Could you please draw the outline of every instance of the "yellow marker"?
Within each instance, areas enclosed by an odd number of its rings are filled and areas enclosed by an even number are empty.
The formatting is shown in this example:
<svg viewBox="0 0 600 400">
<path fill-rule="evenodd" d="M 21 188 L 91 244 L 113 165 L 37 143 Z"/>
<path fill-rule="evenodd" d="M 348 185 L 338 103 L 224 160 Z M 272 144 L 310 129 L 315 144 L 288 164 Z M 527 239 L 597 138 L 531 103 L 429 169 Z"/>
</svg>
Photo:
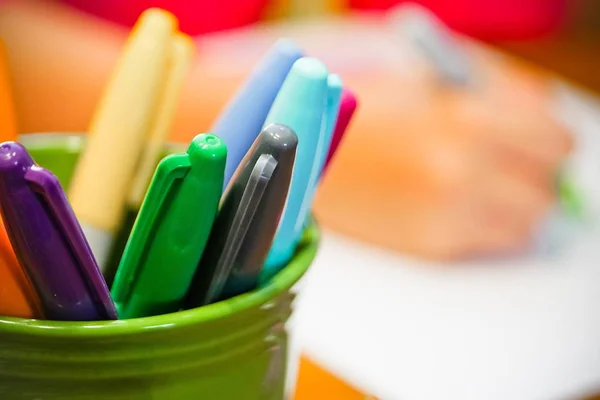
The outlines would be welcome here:
<svg viewBox="0 0 600 400">
<path fill-rule="evenodd" d="M 174 114 L 176 110 L 182 87 L 190 68 L 195 48 L 194 42 L 188 35 L 178 34 L 173 37 L 167 74 L 164 82 L 161 99 L 157 108 L 155 118 L 140 161 L 136 176 L 128 196 L 127 205 L 137 212 L 140 207 L 145 196 L 151 179 L 167 140 Z"/>
<path fill-rule="evenodd" d="M 74 210 L 81 224 L 100 267 L 103 268 L 115 233 L 119 227 L 124 210 L 127 194 L 136 171 L 142 150 L 150 129 L 163 88 L 163 78 L 167 70 L 172 38 L 178 24 L 174 16 L 162 10 L 150 9 L 143 13 L 132 32 L 92 121 L 85 150 L 81 156 L 70 185 L 69 197 Z"/>
<path fill-rule="evenodd" d="M 110 253 L 110 257 L 104 266 L 104 274 L 108 284 L 111 284 L 140 207 L 146 195 L 147 190 L 167 139 L 183 85 L 191 66 L 193 56 L 195 52 L 195 44 L 189 36 L 182 34 L 178 34 L 173 37 L 167 73 L 163 81 L 162 97 L 157 105 L 153 124 L 149 130 L 149 135 L 146 141 L 142 157 L 138 165 L 137 171 L 126 201 L 127 208 L 119 232 L 114 241 Z"/>
</svg>

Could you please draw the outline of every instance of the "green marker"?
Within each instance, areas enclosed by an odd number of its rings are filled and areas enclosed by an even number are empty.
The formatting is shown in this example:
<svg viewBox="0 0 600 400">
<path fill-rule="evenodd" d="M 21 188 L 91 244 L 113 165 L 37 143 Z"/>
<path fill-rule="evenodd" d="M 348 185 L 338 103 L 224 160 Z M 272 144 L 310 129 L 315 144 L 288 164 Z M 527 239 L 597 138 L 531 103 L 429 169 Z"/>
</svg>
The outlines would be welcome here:
<svg viewBox="0 0 600 400">
<path fill-rule="evenodd" d="M 583 197 L 577 185 L 563 172 L 558 174 L 557 179 L 557 194 L 559 202 L 564 210 L 572 217 L 577 220 L 583 220 L 585 216 L 585 209 Z"/>
<path fill-rule="evenodd" d="M 125 319 L 163 314 L 178 311 L 182 305 L 207 242 L 218 207 L 223 185 L 225 163 L 227 151 L 224 143 L 216 136 L 209 134 L 200 134 L 193 139 L 186 153 L 169 155 L 159 163 L 123 254 L 111 292 L 120 318 Z"/>
</svg>

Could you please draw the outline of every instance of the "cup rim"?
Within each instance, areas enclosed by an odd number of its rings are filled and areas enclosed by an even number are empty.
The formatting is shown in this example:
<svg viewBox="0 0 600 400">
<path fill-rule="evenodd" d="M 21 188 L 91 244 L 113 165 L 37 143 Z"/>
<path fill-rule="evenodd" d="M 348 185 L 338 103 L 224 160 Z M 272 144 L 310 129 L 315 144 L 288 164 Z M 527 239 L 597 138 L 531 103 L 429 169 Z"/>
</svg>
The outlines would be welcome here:
<svg viewBox="0 0 600 400">
<path fill-rule="evenodd" d="M 271 307 L 270 301 L 293 286 L 299 281 L 308 269 L 316 255 L 320 238 L 319 230 L 315 220 L 311 220 L 305 231 L 304 236 L 292 260 L 275 276 L 264 287 L 209 305 L 167 314 L 148 317 L 108 321 L 62 321 L 27 319 L 14 317 L 0 316 L 0 334 L 12 334 L 36 336 L 70 337 L 83 336 L 89 337 L 110 336 L 137 333 L 141 331 L 155 331 L 159 329 L 172 329 L 205 323 L 226 317 L 252 308 Z M 83 138 L 84 134 L 50 134 L 22 134 L 19 138 L 26 147 L 32 136 L 39 135 L 49 135 L 48 139 L 64 138 L 70 136 L 79 136 Z"/>
</svg>

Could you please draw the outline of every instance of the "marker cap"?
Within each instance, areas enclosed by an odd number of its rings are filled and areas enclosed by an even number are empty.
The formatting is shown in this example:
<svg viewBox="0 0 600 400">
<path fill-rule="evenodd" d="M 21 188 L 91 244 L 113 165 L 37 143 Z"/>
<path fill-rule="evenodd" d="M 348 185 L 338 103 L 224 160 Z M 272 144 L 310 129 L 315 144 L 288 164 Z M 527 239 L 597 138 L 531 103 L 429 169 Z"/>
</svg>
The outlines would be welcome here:
<svg viewBox="0 0 600 400">
<path fill-rule="evenodd" d="M 0 145 L 0 207 L 10 240 L 20 263 L 26 271 L 37 291 L 46 318 L 56 320 L 93 320 L 116 319 L 116 312 L 107 288 L 88 244 L 58 180 L 50 171 L 38 167 L 22 145 L 14 142 L 6 142 Z"/>
<path fill-rule="evenodd" d="M 228 155 L 225 174 L 224 185 L 228 184 L 241 161 L 262 129 L 268 114 L 293 64 L 303 56 L 302 51 L 290 39 L 280 39 L 259 62 L 246 81 L 220 115 L 210 131 L 222 138 L 228 146 Z"/>
<path fill-rule="evenodd" d="M 162 314 L 177 311 L 182 305 L 207 242 L 217 210 L 222 191 L 224 166 L 226 157 L 226 145 L 213 134 L 202 134 L 195 137 L 190 144 L 186 153 L 169 155 L 159 163 L 123 254 L 111 291 L 121 318 L 131 318 Z"/>
</svg>

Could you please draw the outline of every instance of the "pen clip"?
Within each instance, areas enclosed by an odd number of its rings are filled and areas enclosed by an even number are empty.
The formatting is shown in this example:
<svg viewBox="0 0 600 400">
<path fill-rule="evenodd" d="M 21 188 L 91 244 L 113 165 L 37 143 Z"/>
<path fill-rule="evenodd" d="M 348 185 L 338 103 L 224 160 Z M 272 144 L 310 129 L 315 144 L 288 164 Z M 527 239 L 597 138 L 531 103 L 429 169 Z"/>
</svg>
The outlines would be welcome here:
<svg viewBox="0 0 600 400">
<path fill-rule="evenodd" d="M 139 274 L 148 254 L 147 247 L 152 244 L 148 239 L 160 222 L 160 217 L 167 206 L 172 193 L 178 187 L 177 182 L 182 180 L 190 170 L 191 164 L 187 153 L 168 155 L 160 162 L 138 215 L 132 231 L 141 232 L 137 235 L 132 235 L 126 249 L 124 256 L 131 260 L 136 260 L 135 265 L 129 265 L 125 268 L 119 268 L 119 273 L 126 273 L 125 279 L 116 279 L 113 293 L 116 301 L 124 301 L 128 299 L 137 281 Z M 124 283 L 125 287 L 119 286 L 120 281 Z"/>
<path fill-rule="evenodd" d="M 215 274 L 212 279 L 207 295 L 207 303 L 214 301 L 216 296 L 221 292 L 231 271 L 234 261 L 240 249 L 247 231 L 254 216 L 261 202 L 263 196 L 270 182 L 278 163 L 274 157 L 268 154 L 262 154 L 256 162 L 242 196 L 239 207 L 235 214 L 229 234 L 222 252 L 217 262 L 215 269 Z"/>
<path fill-rule="evenodd" d="M 57 177 L 48 171 L 34 164 L 27 169 L 24 175 L 25 180 L 33 191 L 41 198 L 46 205 L 49 217 L 55 221 L 55 226 L 60 232 L 63 240 L 67 241 L 66 245 L 72 250 L 72 256 L 76 259 L 78 267 L 82 271 L 81 276 L 87 279 L 87 286 L 96 304 L 102 303 L 104 307 L 97 307 L 100 315 L 107 314 L 103 311 L 113 308 L 109 298 L 104 298 L 99 291 L 99 287 L 104 287 L 108 293 L 106 284 L 98 268 L 97 263 L 81 229 L 71 210 L 71 206 L 62 189 Z M 108 315 L 103 316 L 109 320 Z"/>
</svg>

